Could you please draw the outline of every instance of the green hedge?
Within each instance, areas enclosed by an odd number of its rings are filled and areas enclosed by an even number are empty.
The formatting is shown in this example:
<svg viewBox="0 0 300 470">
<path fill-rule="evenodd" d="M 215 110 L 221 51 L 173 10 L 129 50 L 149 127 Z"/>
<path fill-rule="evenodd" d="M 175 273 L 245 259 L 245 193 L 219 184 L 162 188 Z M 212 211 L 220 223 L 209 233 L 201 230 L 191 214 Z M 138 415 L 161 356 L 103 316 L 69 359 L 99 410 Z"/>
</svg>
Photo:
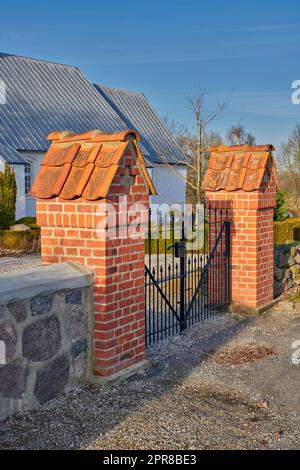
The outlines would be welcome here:
<svg viewBox="0 0 300 470">
<path fill-rule="evenodd" d="M 15 218 L 16 206 L 17 188 L 14 170 L 12 167 L 12 170 L 6 162 L 4 172 L 0 172 L 0 228 L 4 230 L 9 228 L 14 222 Z"/>
<path fill-rule="evenodd" d="M 39 251 L 40 247 L 40 230 L 33 230 L 26 232 L 22 232 L 6 230 L 0 230 L 0 248 L 10 250 L 22 250 L 30 252 L 35 252 Z"/>
<path fill-rule="evenodd" d="M 152 238 L 151 241 L 151 254 L 164 253 L 165 253 L 167 248 L 173 244 L 175 240 L 175 242 L 180 240 L 180 230 L 176 228 L 175 233 L 174 240 L 173 239 L 172 235 L 169 239 L 162 238 L 161 234 L 159 240 L 157 239 Z M 205 225 L 205 245 L 207 248 L 208 244 L 208 227 L 209 226 Z M 149 253 L 150 244 L 148 238 L 146 238 L 145 243 L 145 253 Z M 167 251 L 167 253 L 172 253 L 172 249 L 168 250 Z M 203 252 L 203 249 L 200 249 L 200 252 Z M 160 229 L 160 234 L 162 231 L 162 229 Z"/>
<path fill-rule="evenodd" d="M 274 222 L 274 244 L 281 244 L 290 243 L 296 241 L 300 241 L 300 218 L 289 218 L 284 221 L 280 222 Z"/>
<path fill-rule="evenodd" d="M 32 229 L 28 232 L 21 232 L 6 230 L 0 230 L 0 248 L 4 249 L 21 250 L 34 252 L 35 251 L 39 251 L 40 247 L 40 230 L 36 229 Z M 281 222 L 274 222 L 274 244 L 280 244 L 291 243 L 295 241 L 300 241 L 300 218 L 291 218 Z M 156 255 L 157 251 L 164 254 L 166 245 L 168 248 L 173 242 L 172 238 L 167 239 L 166 241 L 160 237 L 158 244 L 156 239 L 151 239 L 151 253 Z M 146 238 L 145 245 L 145 252 L 149 254 L 149 242 Z M 205 229 L 206 247 L 208 244 L 208 231 L 206 225 Z M 167 252 L 172 254 L 172 249 Z M 175 241 L 178 241 L 179 237 L 176 237 Z"/>
<path fill-rule="evenodd" d="M 36 222 L 36 217 L 23 217 L 15 222 L 15 224 L 23 224 L 28 226 L 32 229 L 37 229 L 39 228 Z"/>
</svg>

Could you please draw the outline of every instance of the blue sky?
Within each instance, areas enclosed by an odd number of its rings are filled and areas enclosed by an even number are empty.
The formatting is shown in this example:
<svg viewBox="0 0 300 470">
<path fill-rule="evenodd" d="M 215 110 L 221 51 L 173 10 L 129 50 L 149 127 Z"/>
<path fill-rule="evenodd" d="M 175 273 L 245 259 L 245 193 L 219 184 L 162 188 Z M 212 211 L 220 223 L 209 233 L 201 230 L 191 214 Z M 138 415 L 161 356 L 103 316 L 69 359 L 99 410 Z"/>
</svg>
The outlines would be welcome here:
<svg viewBox="0 0 300 470">
<path fill-rule="evenodd" d="M 250 2 L 238 1 L 165 0 L 131 1 L 57 1 L 45 2 L 12 0 L 1 4 L 0 27 L 0 51 L 45 59 L 77 65 L 91 81 L 113 86 L 142 91 L 146 94 L 160 114 L 187 124 L 193 123 L 186 99 L 199 85 L 206 91 L 208 107 L 212 109 L 227 96 L 231 95 L 229 104 L 212 129 L 224 134 L 231 124 L 239 122 L 256 135 L 258 143 L 274 143 L 277 147 L 300 120 L 300 107 L 291 103 L 291 83 L 300 77 L 300 2 L 295 0 L 282 1 L 254 0 Z"/>
</svg>

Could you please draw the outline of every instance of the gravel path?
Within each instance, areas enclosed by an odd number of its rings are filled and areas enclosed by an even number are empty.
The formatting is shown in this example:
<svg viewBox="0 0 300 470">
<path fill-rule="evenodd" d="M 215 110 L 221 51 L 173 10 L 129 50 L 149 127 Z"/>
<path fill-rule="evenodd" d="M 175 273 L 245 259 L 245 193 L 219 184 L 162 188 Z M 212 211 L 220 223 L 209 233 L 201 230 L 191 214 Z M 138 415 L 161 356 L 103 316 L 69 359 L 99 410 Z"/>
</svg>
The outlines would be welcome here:
<svg viewBox="0 0 300 470">
<path fill-rule="evenodd" d="M 184 335 L 156 345 L 150 352 L 151 368 L 146 372 L 114 387 L 104 388 L 87 385 L 36 409 L 10 418 L 0 425 L 0 449 L 296 449 L 300 449 L 299 386 L 300 367 L 291 363 L 291 343 L 300 338 L 300 315 L 295 311 L 284 313 L 274 310 L 268 314 L 246 319 L 229 315 L 224 315 L 210 319 L 191 329 Z M 234 350 L 249 344 L 270 346 L 274 351 L 274 355 L 253 362 L 238 365 L 214 363 L 214 352 L 226 347 Z"/>
</svg>

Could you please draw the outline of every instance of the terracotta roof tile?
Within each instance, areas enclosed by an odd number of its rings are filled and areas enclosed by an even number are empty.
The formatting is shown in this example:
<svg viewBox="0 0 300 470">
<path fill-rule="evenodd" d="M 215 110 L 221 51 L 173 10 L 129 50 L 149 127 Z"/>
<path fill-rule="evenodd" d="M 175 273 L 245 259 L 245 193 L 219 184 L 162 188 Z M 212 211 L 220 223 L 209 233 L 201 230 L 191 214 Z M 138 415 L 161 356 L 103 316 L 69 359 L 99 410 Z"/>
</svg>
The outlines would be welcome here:
<svg viewBox="0 0 300 470">
<path fill-rule="evenodd" d="M 49 137 L 53 142 L 43 161 L 36 179 L 31 190 L 30 194 L 42 199 L 50 199 L 58 196 L 67 200 L 82 197 L 89 200 L 96 200 L 106 196 L 113 179 L 119 167 L 120 162 L 131 139 L 136 151 L 138 165 L 149 187 L 150 194 L 157 194 L 146 168 L 145 163 L 136 141 L 139 137 L 138 133 L 130 130 L 113 134 L 104 134 L 100 131 L 95 130 L 79 135 L 65 131 L 52 133 Z"/>
<path fill-rule="evenodd" d="M 97 158 L 95 163 L 97 167 L 99 167 L 103 168 L 108 167 L 112 165 L 118 165 L 122 156 L 126 149 L 128 145 L 128 141 L 126 141 L 121 143 L 116 147 L 106 146 L 102 146 L 101 150 Z"/>
<path fill-rule="evenodd" d="M 234 156 L 234 154 L 228 154 L 224 155 L 217 153 L 211 153 L 210 162 L 211 160 L 211 166 L 212 168 L 222 170 L 226 168 L 230 168 L 232 160 Z"/>
<path fill-rule="evenodd" d="M 60 197 L 64 199 L 73 199 L 76 197 L 80 197 L 94 169 L 94 165 L 92 163 L 88 163 L 84 168 L 73 166 L 60 194 Z"/>
<path fill-rule="evenodd" d="M 251 156 L 251 153 L 246 152 L 243 154 L 239 154 L 233 155 L 234 157 L 233 161 L 231 165 L 231 169 L 234 170 L 239 170 L 243 168 L 247 168 L 249 160 Z"/>
<path fill-rule="evenodd" d="M 41 165 L 38 175 L 31 190 L 30 194 L 44 199 L 48 199 L 59 195 L 71 169 L 71 164 L 64 164 L 66 165 L 53 167 L 45 165 Z"/>
<path fill-rule="evenodd" d="M 82 195 L 84 199 L 92 200 L 96 200 L 105 197 L 109 189 L 111 183 L 113 179 L 118 168 L 117 164 L 107 168 L 99 168 L 95 167 L 88 184 Z"/>
<path fill-rule="evenodd" d="M 228 147 L 222 146 L 210 148 L 211 154 L 207 165 L 207 169 L 203 184 L 203 189 L 213 191 L 223 190 L 230 191 L 240 190 L 249 191 L 253 191 L 260 188 L 266 170 L 268 166 L 268 162 L 271 162 L 274 175 L 277 182 L 276 168 L 272 154 L 274 147 L 270 145 L 256 146 L 250 146 L 244 145 L 242 146 L 234 146 Z"/>
<path fill-rule="evenodd" d="M 243 185 L 247 170 L 246 168 L 241 168 L 234 170 L 230 170 L 230 172 L 226 182 L 224 182 L 224 183 L 220 189 L 225 189 L 228 191 L 233 191 L 235 190 L 243 187 Z"/>
<path fill-rule="evenodd" d="M 95 145 L 92 143 L 90 143 L 85 145 L 81 145 L 80 149 L 75 158 L 73 162 L 73 166 L 78 167 L 83 167 L 89 163 L 94 163 L 101 149 L 102 145 L 100 144 Z"/>
<path fill-rule="evenodd" d="M 269 152 L 262 152 L 264 153 L 260 153 L 254 154 L 252 155 L 250 160 L 248 164 L 248 168 L 252 170 L 256 170 L 258 169 L 265 168 L 267 164 L 268 159 L 270 155 Z"/>
<path fill-rule="evenodd" d="M 66 163 L 72 163 L 77 153 L 80 148 L 80 144 L 76 143 L 74 144 L 64 145 L 60 145 L 56 144 L 52 145 L 47 153 L 42 163 L 42 165 L 58 166 L 62 166 Z"/>
<path fill-rule="evenodd" d="M 263 179 L 265 171 L 265 168 L 263 168 L 256 170 L 248 169 L 245 177 L 243 189 L 246 191 L 252 191 L 258 189 L 259 189 L 261 183 Z M 259 186 L 258 184 L 259 181 Z"/>
</svg>

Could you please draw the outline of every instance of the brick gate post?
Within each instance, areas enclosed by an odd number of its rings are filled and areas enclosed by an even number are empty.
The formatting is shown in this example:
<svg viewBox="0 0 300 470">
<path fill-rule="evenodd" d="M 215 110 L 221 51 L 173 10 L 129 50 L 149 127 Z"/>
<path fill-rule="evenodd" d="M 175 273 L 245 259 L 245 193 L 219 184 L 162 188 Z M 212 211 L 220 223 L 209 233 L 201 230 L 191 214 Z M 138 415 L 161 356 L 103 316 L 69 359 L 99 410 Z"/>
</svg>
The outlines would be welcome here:
<svg viewBox="0 0 300 470">
<path fill-rule="evenodd" d="M 144 161 L 137 144 L 140 136 L 134 131 L 129 131 L 106 135 L 98 131 L 92 131 L 84 134 L 76 135 L 66 132 L 57 132 L 48 136 L 52 144 L 43 161 L 38 175 L 34 183 L 31 194 L 37 197 L 37 222 L 41 227 L 42 263 L 51 263 L 74 262 L 89 268 L 94 272 L 94 317 L 92 322 L 91 359 L 89 366 L 89 380 L 102 382 L 125 373 L 130 374 L 145 362 L 144 234 L 148 213 L 149 194 L 155 194 L 155 190 L 146 169 Z"/>
<path fill-rule="evenodd" d="M 273 229 L 273 216 L 276 203 L 276 189 L 277 179 L 276 170 L 272 153 L 274 149 L 270 144 L 261 146 L 237 146 L 227 147 L 221 146 L 212 148 L 203 185 L 206 193 L 206 204 L 219 208 L 228 208 L 228 216 L 232 220 L 231 233 L 231 295 L 232 303 L 231 307 L 233 311 L 256 312 L 266 309 L 273 301 L 273 274 L 274 252 Z"/>
</svg>

